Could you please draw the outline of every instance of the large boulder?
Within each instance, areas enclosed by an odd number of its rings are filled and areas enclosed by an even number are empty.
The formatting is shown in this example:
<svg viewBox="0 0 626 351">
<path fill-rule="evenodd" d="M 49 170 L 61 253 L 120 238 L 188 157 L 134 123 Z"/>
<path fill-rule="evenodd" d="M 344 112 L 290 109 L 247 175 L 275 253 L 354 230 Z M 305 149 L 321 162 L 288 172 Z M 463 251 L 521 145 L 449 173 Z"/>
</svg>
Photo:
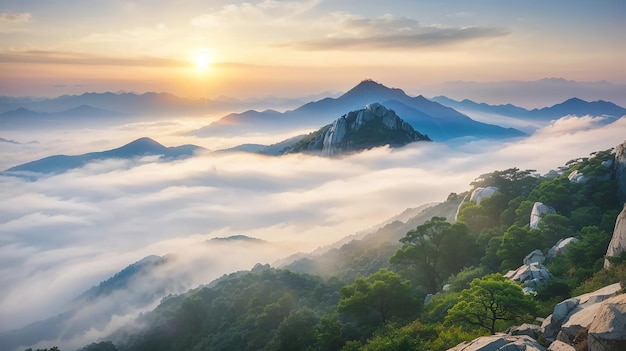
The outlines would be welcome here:
<svg viewBox="0 0 626 351">
<path fill-rule="evenodd" d="M 574 237 L 567 237 L 569 238 L 560 239 L 549 251 L 547 256 L 549 257 L 553 257 L 557 256 L 566 252 L 567 248 L 570 244 L 575 243 L 579 241 L 580 240 Z"/>
<path fill-rule="evenodd" d="M 540 221 L 542 216 L 548 214 L 556 214 L 555 209 L 550 206 L 544 204 L 540 202 L 535 202 L 532 209 L 530 219 L 530 229 L 538 229 L 538 225 Z"/>
<path fill-rule="evenodd" d="M 589 180 L 585 175 L 577 170 L 574 170 L 573 172 L 568 175 L 568 178 L 571 182 L 576 183 L 583 183 Z"/>
<path fill-rule="evenodd" d="M 614 231 L 605 256 L 617 256 L 626 251 L 626 203 L 624 207 L 618 216 L 615 225 Z M 604 264 L 604 268 L 610 267 L 611 263 L 605 258 Z"/>
<path fill-rule="evenodd" d="M 479 187 L 477 188 L 471 193 L 470 200 L 474 202 L 478 205 L 480 205 L 481 201 L 486 198 L 488 198 L 492 196 L 499 190 L 497 187 L 490 186 L 488 187 Z"/>
<path fill-rule="evenodd" d="M 506 334 L 513 335 L 525 335 L 530 337 L 533 339 L 537 340 L 542 332 L 541 327 L 537 325 L 533 324 L 524 323 L 523 325 L 511 327 Z"/>
<path fill-rule="evenodd" d="M 622 203 L 626 203 L 626 140 L 625 142 L 615 147 L 615 163 L 614 161 L 615 176 L 618 186 L 618 194 L 619 198 Z"/>
<path fill-rule="evenodd" d="M 538 263 L 534 263 L 529 265 L 525 264 L 514 270 L 509 271 L 503 276 L 509 279 L 522 284 L 525 286 L 535 288 L 539 286 L 543 285 L 549 281 L 552 277 L 552 276 L 546 267 Z"/>
<path fill-rule="evenodd" d="M 524 335 L 519 335 L 515 336 L 509 335 L 494 335 L 488 336 L 480 337 L 468 342 L 464 342 L 447 351 L 545 351 L 546 349 L 535 340 L 528 336 Z"/>
<path fill-rule="evenodd" d="M 541 250 L 534 250 L 523 259 L 523 263 L 526 265 L 530 265 L 534 263 L 542 264 L 545 260 L 545 256 L 543 254 Z"/>
<path fill-rule="evenodd" d="M 596 312 L 595 317 L 591 323 L 588 330 L 588 351 L 594 351 L 617 350 L 626 350 L 626 294 L 622 294 L 611 298 L 601 303 Z"/>
<path fill-rule="evenodd" d="M 548 351 L 576 351 L 576 349 L 571 345 L 557 340 L 550 344 L 548 348 Z"/>
<path fill-rule="evenodd" d="M 551 341 L 558 339 L 565 342 L 571 341 L 575 337 L 578 332 L 584 328 L 588 328 L 593 320 L 593 316 L 599 306 L 598 304 L 614 296 L 622 288 L 620 283 L 615 283 L 592 292 L 565 300 L 555 306 L 552 314 L 545 319 L 542 326 L 546 340 Z M 592 309 L 585 312 L 588 308 Z"/>
</svg>

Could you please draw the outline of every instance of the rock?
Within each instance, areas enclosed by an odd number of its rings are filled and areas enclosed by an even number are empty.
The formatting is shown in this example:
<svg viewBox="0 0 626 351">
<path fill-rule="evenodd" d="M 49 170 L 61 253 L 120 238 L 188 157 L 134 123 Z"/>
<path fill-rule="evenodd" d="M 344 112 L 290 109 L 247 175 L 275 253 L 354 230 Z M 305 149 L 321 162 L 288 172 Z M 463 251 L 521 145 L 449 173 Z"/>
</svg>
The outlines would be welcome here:
<svg viewBox="0 0 626 351">
<path fill-rule="evenodd" d="M 576 351 L 576 349 L 572 346 L 566 343 L 557 340 L 550 344 L 548 348 L 548 351 Z"/>
<path fill-rule="evenodd" d="M 615 147 L 614 169 L 615 175 L 615 179 L 617 180 L 618 190 L 618 195 L 621 203 L 626 203 L 626 140 L 625 142 Z"/>
<path fill-rule="evenodd" d="M 424 305 L 428 304 L 433 297 L 433 294 L 427 294 L 424 299 Z"/>
<path fill-rule="evenodd" d="M 300 152 L 318 154 L 325 157 L 335 157 L 343 154 L 365 150 L 380 146 L 388 145 L 392 147 L 399 147 L 415 141 L 430 141 L 429 137 L 416 131 L 406 122 L 399 117 L 393 110 L 389 109 L 378 103 L 373 103 L 359 110 L 352 111 L 340 117 L 333 122 L 306 136 L 298 142 L 283 150 L 282 154 L 296 153 Z"/>
<path fill-rule="evenodd" d="M 541 327 L 537 325 L 525 323 L 523 325 L 511 327 L 508 331 L 508 335 L 525 335 L 530 337 L 533 339 L 537 340 L 542 332 Z"/>
<path fill-rule="evenodd" d="M 588 345 L 589 351 L 620 350 L 626 350 L 626 294 L 622 294 L 608 299 L 601 303 L 592 322 L 589 327 L 588 334 Z"/>
<path fill-rule="evenodd" d="M 558 255 L 562 254 L 566 252 L 567 248 L 570 244 L 575 243 L 579 241 L 580 240 L 574 237 L 567 237 L 569 238 L 560 239 L 549 251 L 547 256 L 550 257 L 554 257 Z"/>
<path fill-rule="evenodd" d="M 624 207 L 618 216 L 615 225 L 614 231 L 605 256 L 618 256 L 626 250 L 626 204 L 624 204 Z M 604 264 L 604 268 L 607 268 L 611 266 L 611 263 L 605 258 Z"/>
<path fill-rule="evenodd" d="M 442 289 L 443 292 L 446 292 L 450 290 L 451 288 L 451 284 L 445 284 Z"/>
<path fill-rule="evenodd" d="M 549 271 L 542 265 L 538 263 L 534 263 L 529 265 L 524 264 L 517 269 L 507 272 L 504 276 L 509 279 L 520 283 L 526 286 L 531 287 L 537 287 L 542 285 L 548 282 L 552 277 Z"/>
<path fill-rule="evenodd" d="M 538 229 L 538 225 L 540 221 L 542 216 L 546 214 L 554 214 L 556 213 L 555 209 L 551 207 L 540 202 L 535 202 L 532 209 L 530 219 L 530 229 Z"/>
<path fill-rule="evenodd" d="M 490 197 L 499 190 L 497 187 L 490 186 L 488 187 L 484 187 L 486 188 L 480 187 L 476 188 L 472 193 L 470 197 L 470 201 L 474 201 L 478 206 L 482 200 Z"/>
<path fill-rule="evenodd" d="M 593 314 L 597 312 L 596 308 L 600 308 L 598 304 L 614 296 L 621 288 L 620 283 L 615 283 L 592 292 L 565 300 L 555 306 L 552 314 L 545 319 L 542 326 L 546 340 L 551 341 L 558 339 L 565 342 L 571 341 L 581 329 L 587 328 L 593 319 Z M 588 308 L 592 309 L 585 312 Z"/>
<path fill-rule="evenodd" d="M 541 250 L 534 250 L 523 259 L 523 263 L 526 265 L 530 265 L 534 263 L 542 264 L 545 260 L 545 257 L 542 252 Z"/>
<path fill-rule="evenodd" d="M 494 335 L 488 336 L 480 337 L 468 342 L 464 342 L 447 351 L 543 351 L 547 350 L 535 340 L 528 336 L 524 335 Z"/>
<path fill-rule="evenodd" d="M 582 173 L 577 170 L 574 170 L 573 172 L 568 175 L 568 178 L 571 182 L 576 183 L 583 183 L 589 180 L 589 178 L 587 177 Z"/>
</svg>

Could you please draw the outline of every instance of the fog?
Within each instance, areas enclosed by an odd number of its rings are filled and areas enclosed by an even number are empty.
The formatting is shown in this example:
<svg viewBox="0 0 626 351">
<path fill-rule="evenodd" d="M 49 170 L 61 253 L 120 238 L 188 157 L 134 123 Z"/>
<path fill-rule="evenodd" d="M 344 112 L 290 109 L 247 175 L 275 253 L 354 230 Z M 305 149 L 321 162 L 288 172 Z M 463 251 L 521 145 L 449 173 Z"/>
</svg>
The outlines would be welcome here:
<svg viewBox="0 0 626 351">
<path fill-rule="evenodd" d="M 626 117 L 606 126 L 598 117 L 565 117 L 540 129 L 530 137 L 503 142 L 467 140 L 454 147 L 439 143 L 420 142 L 395 150 L 384 147 L 338 159 L 301 155 L 270 157 L 240 153 L 228 154 L 206 154 L 183 160 L 163 163 L 153 156 L 132 160 L 108 160 L 91 163 L 82 168 L 32 181 L 0 175 L 0 303 L 0 331 L 11 330 L 64 311 L 75 297 L 132 263 L 148 255 L 173 255 L 159 274 L 175 280 L 165 288 L 169 292 L 177 293 L 210 281 L 226 273 L 251 268 L 256 263 L 270 263 L 299 251 L 309 251 L 380 223 L 410 207 L 445 200 L 449 193 L 469 190 L 469 183 L 483 173 L 514 167 L 546 173 L 570 160 L 613 147 L 624 141 L 626 134 Z M 40 144 L 2 145 L 0 156 L 2 169 L 55 153 L 76 154 L 118 147 L 138 137 L 149 136 L 169 147 L 190 142 L 213 150 L 246 142 L 276 143 L 286 136 L 249 135 L 234 139 L 198 139 L 186 136 L 182 132 L 195 128 L 196 121 L 177 121 L 122 126 L 107 130 L 65 130 L 56 134 L 17 132 L 0 136 L 22 142 L 37 140 Z M 133 318 L 140 310 L 129 310 L 65 344 L 78 346 L 91 342 Z M 113 301 L 117 304 L 132 300 L 133 292 L 151 285 L 151 277 L 133 282 L 133 291 L 121 292 L 113 299 L 96 304 L 75 318 L 86 322 Z M 263 246 L 244 243 L 205 243 L 208 239 L 241 234 L 267 241 Z"/>
</svg>

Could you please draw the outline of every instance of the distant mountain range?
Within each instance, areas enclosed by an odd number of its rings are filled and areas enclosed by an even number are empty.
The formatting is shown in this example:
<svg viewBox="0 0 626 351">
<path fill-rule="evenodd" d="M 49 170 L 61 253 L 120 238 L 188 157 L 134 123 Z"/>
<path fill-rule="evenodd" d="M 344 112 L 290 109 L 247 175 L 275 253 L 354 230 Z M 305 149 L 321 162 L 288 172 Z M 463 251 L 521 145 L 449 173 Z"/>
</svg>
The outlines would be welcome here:
<svg viewBox="0 0 626 351">
<path fill-rule="evenodd" d="M 18 174 L 21 172 L 30 172 L 46 174 L 53 173 L 61 173 L 72 169 L 79 168 L 90 162 L 107 159 L 117 158 L 126 159 L 145 156 L 159 155 L 165 160 L 177 159 L 192 156 L 197 152 L 205 149 L 195 145 L 185 145 L 174 147 L 166 147 L 150 138 L 144 137 L 118 148 L 100 152 L 94 152 L 78 155 L 56 155 L 19 165 L 5 170 L 6 174 Z"/>
<path fill-rule="evenodd" d="M 495 114 L 527 120 L 542 120 L 547 121 L 560 118 L 567 115 L 578 116 L 604 116 L 616 119 L 626 115 L 626 109 L 611 102 L 601 100 L 590 102 L 577 98 L 571 98 L 559 104 L 539 109 L 534 109 L 530 110 L 510 104 L 502 105 L 491 105 L 484 103 L 478 103 L 468 99 L 458 101 L 442 96 L 438 96 L 431 99 L 443 105 L 463 111 Z"/>
<path fill-rule="evenodd" d="M 417 130 L 428 135 L 432 140 L 441 141 L 454 138 L 470 136 L 484 138 L 506 138 L 524 136 L 523 132 L 510 128 L 503 128 L 495 125 L 478 122 L 466 116 L 451 108 L 429 100 L 422 96 L 410 97 L 400 89 L 390 88 L 371 80 L 365 80 L 338 98 L 327 98 L 317 101 L 308 103 L 294 110 L 282 113 L 272 110 L 260 111 L 251 111 L 230 114 L 209 125 L 194 131 L 190 133 L 198 136 L 225 135 L 233 135 L 247 132 L 272 131 L 281 131 L 306 128 L 314 128 L 329 123 L 349 111 L 358 110 L 371 103 L 379 103 L 394 110 L 396 114 Z"/>
</svg>

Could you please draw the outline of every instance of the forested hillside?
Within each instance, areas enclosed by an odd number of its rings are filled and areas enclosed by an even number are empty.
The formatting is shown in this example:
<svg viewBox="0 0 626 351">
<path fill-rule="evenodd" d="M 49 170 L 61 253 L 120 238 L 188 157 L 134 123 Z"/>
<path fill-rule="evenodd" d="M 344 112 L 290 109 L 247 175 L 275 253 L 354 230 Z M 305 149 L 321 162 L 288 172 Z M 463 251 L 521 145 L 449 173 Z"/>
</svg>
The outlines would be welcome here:
<svg viewBox="0 0 626 351">
<path fill-rule="evenodd" d="M 156 309 L 115 333 L 105 342 L 88 346 L 85 350 L 322 350 L 444 350 L 475 337 L 494 333 L 524 322 L 538 323 L 535 318 L 547 316 L 558 301 L 626 279 L 625 257 L 612 257 L 612 267 L 603 270 L 604 257 L 621 205 L 618 195 L 613 150 L 605 150 L 571 161 L 546 175 L 539 175 L 532 170 L 506 169 L 479 176 L 466 194 L 451 194 L 445 202 L 425 210 L 407 222 L 396 221 L 365 237 L 319 255 L 308 256 L 280 269 L 261 264 L 250 271 L 234 273 L 182 295 L 166 297 Z M 549 272 L 545 277 L 527 280 L 514 278 L 513 273 L 526 265 Z M 493 189 L 483 197 L 468 196 L 482 189 Z"/>
</svg>

